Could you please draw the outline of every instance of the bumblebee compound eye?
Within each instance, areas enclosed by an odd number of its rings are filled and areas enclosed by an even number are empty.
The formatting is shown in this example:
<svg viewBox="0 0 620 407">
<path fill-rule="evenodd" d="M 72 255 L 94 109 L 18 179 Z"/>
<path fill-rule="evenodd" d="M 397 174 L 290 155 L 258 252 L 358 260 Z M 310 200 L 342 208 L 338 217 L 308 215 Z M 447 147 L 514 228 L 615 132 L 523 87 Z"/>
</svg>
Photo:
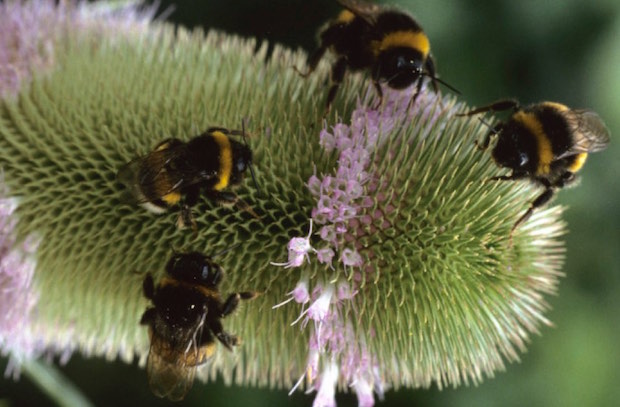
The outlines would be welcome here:
<svg viewBox="0 0 620 407">
<path fill-rule="evenodd" d="M 240 157 L 236 160 L 235 164 L 235 168 L 238 173 L 244 173 L 248 166 L 248 163 L 245 158 L 241 157 Z"/>
<path fill-rule="evenodd" d="M 528 156 L 525 152 L 521 152 L 520 154 L 519 152 L 519 165 L 520 167 L 524 167 L 529 161 L 529 157 Z"/>
<path fill-rule="evenodd" d="M 200 270 L 199 275 L 197 272 L 196 277 L 197 277 L 195 281 L 200 283 L 209 287 L 215 288 L 219 283 L 222 277 L 222 271 L 221 267 L 210 258 L 205 256 L 204 255 L 202 261 L 196 265 Z"/>
<path fill-rule="evenodd" d="M 413 59 L 405 57 L 401 55 L 400 55 L 396 57 L 395 68 L 397 71 L 412 70 L 416 70 L 416 67 L 415 62 Z"/>
<path fill-rule="evenodd" d="M 235 184 L 240 183 L 242 179 L 244 174 L 249 167 L 251 171 L 252 157 L 252 152 L 248 145 L 234 141 L 232 142 L 233 150 L 233 164 L 230 183 Z"/>
<path fill-rule="evenodd" d="M 232 183 L 240 182 L 242 174 L 249 168 L 256 190 L 260 195 L 260 190 L 252 165 L 253 160 L 253 156 L 252 151 L 247 144 L 240 145 L 238 150 L 237 150 L 235 162 L 235 171 L 234 171 Z M 245 144 L 245 137 L 244 142 Z"/>
</svg>

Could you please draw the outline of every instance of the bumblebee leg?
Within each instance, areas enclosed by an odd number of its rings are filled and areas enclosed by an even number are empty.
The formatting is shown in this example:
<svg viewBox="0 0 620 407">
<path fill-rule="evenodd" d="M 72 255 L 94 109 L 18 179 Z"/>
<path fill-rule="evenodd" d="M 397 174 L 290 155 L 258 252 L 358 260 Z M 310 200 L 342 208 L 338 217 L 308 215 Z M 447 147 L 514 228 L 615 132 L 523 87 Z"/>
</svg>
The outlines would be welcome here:
<svg viewBox="0 0 620 407">
<path fill-rule="evenodd" d="M 378 96 L 378 100 L 377 104 L 373 107 L 375 110 L 378 110 L 381 106 L 383 102 L 383 94 L 382 89 L 379 82 L 375 80 L 373 83 L 374 86 Z"/>
<path fill-rule="evenodd" d="M 493 181 L 509 181 L 522 179 L 526 177 L 527 173 L 513 171 L 510 175 L 498 176 L 492 177 L 488 180 Z"/>
<path fill-rule="evenodd" d="M 156 312 L 155 308 L 148 308 L 143 314 L 141 317 L 140 321 L 140 325 L 151 325 L 154 320 Z"/>
<path fill-rule="evenodd" d="M 511 230 L 511 236 L 514 231 L 518 226 L 526 221 L 533 214 L 534 210 L 542 206 L 548 202 L 552 198 L 554 194 L 554 190 L 552 187 L 548 186 L 543 193 L 534 200 L 528 209 L 517 221 L 513 226 Z"/>
<path fill-rule="evenodd" d="M 413 96 L 408 105 L 408 109 L 414 105 L 421 92 L 422 87 L 423 83 L 423 78 L 424 77 L 420 76 L 417 81 L 416 86 L 416 90 Z"/>
<path fill-rule="evenodd" d="M 179 229 L 183 229 L 189 225 L 190 225 L 195 235 L 197 232 L 197 225 L 192 213 L 191 207 L 185 204 L 183 204 L 177 220 L 177 226 Z"/>
<path fill-rule="evenodd" d="M 240 342 L 239 338 L 235 335 L 230 334 L 224 331 L 221 321 L 218 319 L 214 319 L 209 322 L 209 328 L 213 333 L 218 340 L 227 348 L 232 351 L 233 347 L 238 345 Z"/>
<path fill-rule="evenodd" d="M 373 82 L 374 87 L 378 96 L 378 101 L 373 107 L 374 110 L 378 110 L 382 104 L 383 102 L 383 92 L 380 83 L 380 66 L 379 64 L 375 64 L 372 69 L 371 74 L 371 75 Z"/>
<path fill-rule="evenodd" d="M 307 78 L 315 70 L 327 49 L 326 45 L 322 43 L 320 47 L 315 50 L 307 59 L 308 70 L 304 73 L 296 66 L 293 67 L 296 72 L 302 77 Z"/>
<path fill-rule="evenodd" d="M 229 192 L 213 191 L 208 194 L 210 197 L 218 202 L 224 203 L 228 203 L 238 205 L 239 209 L 243 210 L 247 212 L 257 219 L 262 219 L 253 209 L 250 205 L 237 196 L 234 192 Z"/>
<path fill-rule="evenodd" d="M 235 293 L 230 295 L 221 307 L 220 309 L 220 313 L 221 317 L 224 317 L 232 313 L 237 307 L 239 303 L 240 299 L 239 293 Z"/>
<path fill-rule="evenodd" d="M 186 226 L 191 225 L 193 231 L 197 234 L 197 226 L 194 218 L 192 212 L 192 207 L 196 205 L 199 199 L 200 195 L 200 185 L 196 184 L 186 188 L 183 191 L 183 199 L 181 203 L 181 209 L 177 223 L 179 228 L 182 229 Z"/>
<path fill-rule="evenodd" d="M 565 171 L 560 177 L 557 182 L 554 183 L 553 186 L 561 188 L 572 183 L 576 180 L 576 174 L 570 171 Z"/>
<path fill-rule="evenodd" d="M 435 68 L 434 61 L 431 55 L 428 55 L 426 60 L 425 63 L 425 67 L 428 74 L 431 78 L 434 91 L 436 94 L 438 91 L 438 87 L 437 80 L 435 76 Z"/>
<path fill-rule="evenodd" d="M 144 296 L 148 299 L 154 299 L 155 289 L 154 282 L 152 276 L 148 273 L 143 281 L 143 292 Z"/>
<path fill-rule="evenodd" d="M 221 317 L 225 317 L 231 314 L 237 307 L 241 299 L 246 300 L 255 298 L 258 294 L 254 292 L 239 292 L 230 295 L 221 307 L 220 312 Z"/>
<path fill-rule="evenodd" d="M 330 112 L 332 102 L 335 98 L 338 89 L 342 81 L 343 81 L 347 66 L 347 62 L 346 58 L 342 57 L 337 60 L 337 62 L 332 66 L 331 77 L 333 83 L 330 88 L 328 94 L 326 106 L 325 116 Z"/>
<path fill-rule="evenodd" d="M 504 124 L 502 123 L 498 123 L 497 125 L 490 129 L 490 130 L 486 135 L 482 143 L 480 143 L 476 139 L 474 143 L 479 150 L 483 151 L 487 149 L 490 143 L 490 139 L 492 135 L 499 134 L 503 129 Z"/>
<path fill-rule="evenodd" d="M 326 51 L 330 47 L 337 41 L 340 40 L 343 24 L 334 24 L 320 33 L 320 45 L 307 59 L 308 70 L 306 73 L 302 73 L 297 67 L 293 67 L 301 76 L 306 77 L 310 75 L 315 70 Z"/>
<path fill-rule="evenodd" d="M 518 110 L 519 106 L 518 100 L 510 99 L 506 99 L 504 100 L 500 100 L 486 106 L 480 107 L 469 112 L 457 114 L 456 116 L 469 116 L 490 111 L 495 112 L 507 110 L 511 109 Z"/>
</svg>

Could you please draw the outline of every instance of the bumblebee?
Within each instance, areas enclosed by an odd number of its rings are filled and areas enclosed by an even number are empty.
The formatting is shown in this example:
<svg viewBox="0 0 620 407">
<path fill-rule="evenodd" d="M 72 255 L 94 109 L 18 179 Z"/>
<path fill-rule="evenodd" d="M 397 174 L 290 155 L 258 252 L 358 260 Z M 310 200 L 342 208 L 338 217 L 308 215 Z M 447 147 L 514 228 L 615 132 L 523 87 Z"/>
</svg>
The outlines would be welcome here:
<svg viewBox="0 0 620 407">
<path fill-rule="evenodd" d="M 153 213 L 162 213 L 172 207 L 180 206 L 181 212 L 179 219 L 180 227 L 189 224 L 196 228 L 191 211 L 202 193 L 212 200 L 220 202 L 239 203 L 238 197 L 227 189 L 240 183 L 248 167 L 255 181 L 252 165 L 252 152 L 247 144 L 234 140 L 229 136 L 243 136 L 245 141 L 245 131 L 213 127 L 202 134 L 186 142 L 175 138 L 166 140 L 158 144 L 151 153 L 133 160 L 121 167 L 117 174 L 117 179 L 128 188 L 123 200 L 138 203 Z M 246 204 L 242 202 L 242 206 L 256 216 Z"/>
<path fill-rule="evenodd" d="M 544 191 L 531 204 L 529 208 L 516 222 L 512 228 L 511 235 L 517 227 L 528 219 L 536 209 L 547 203 L 553 196 L 555 191 L 575 181 L 577 172 L 582 168 L 589 153 L 597 152 L 606 148 L 610 140 L 610 134 L 602 120 L 595 112 L 583 109 L 572 109 L 562 104 L 553 102 L 545 102 L 534 104 L 521 108 L 516 100 L 502 100 L 460 115 L 469 116 L 489 111 L 498 111 L 513 110 L 507 121 L 497 123 L 487 134 L 482 143 L 477 146 L 482 150 L 488 149 L 492 135 L 497 135 L 497 141 L 492 150 L 492 157 L 498 166 L 508 168 L 513 171 L 508 175 L 492 177 L 496 180 L 516 180 L 526 178 L 544 187 Z"/>
<path fill-rule="evenodd" d="M 417 88 L 411 103 L 415 101 L 421 89 L 424 75 L 430 77 L 435 91 L 437 91 L 437 81 L 456 91 L 435 76 L 435 66 L 430 51 L 430 41 L 420 26 L 410 15 L 398 10 L 385 8 L 358 0 L 336 0 L 345 8 L 335 20 L 331 21 L 320 31 L 319 38 L 320 46 L 308 57 L 308 71 L 301 76 L 307 76 L 313 72 L 328 48 L 336 55 L 337 59 L 331 70 L 332 84 L 327 97 L 327 110 L 328 112 L 347 69 L 357 71 L 369 69 L 373 82 L 381 103 L 383 93 L 380 84 L 383 82 L 393 89 L 405 89 L 417 81 Z"/>
<path fill-rule="evenodd" d="M 240 343 L 239 337 L 226 332 L 220 320 L 231 314 L 237 307 L 241 299 L 246 300 L 254 298 L 257 294 L 253 292 L 240 292 L 229 295 L 222 303 L 218 288 L 223 273 L 220 267 L 210 257 L 197 252 L 175 253 L 166 265 L 166 275 L 155 288 L 152 275 L 147 274 L 143 282 L 143 291 L 146 298 L 152 301 L 153 306 L 146 309 L 141 318 L 140 323 L 149 327 L 150 347 L 146 367 L 149 385 L 155 395 L 173 400 L 182 400 L 191 387 L 197 367 L 205 363 L 215 353 L 215 338 L 229 350 Z"/>
</svg>

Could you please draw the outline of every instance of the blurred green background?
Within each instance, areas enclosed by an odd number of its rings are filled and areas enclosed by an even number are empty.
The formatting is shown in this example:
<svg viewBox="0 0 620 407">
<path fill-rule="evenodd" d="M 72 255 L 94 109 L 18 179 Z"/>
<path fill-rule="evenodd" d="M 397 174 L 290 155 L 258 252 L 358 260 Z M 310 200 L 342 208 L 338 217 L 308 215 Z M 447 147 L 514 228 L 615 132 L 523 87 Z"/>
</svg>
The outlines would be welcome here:
<svg viewBox="0 0 620 407">
<path fill-rule="evenodd" d="M 507 370 L 475 387 L 388 391 L 382 405 L 391 406 L 610 406 L 619 404 L 620 322 L 620 159 L 620 141 L 620 2 L 616 0 L 558 0 L 552 1 L 476 0 L 402 1 L 396 3 L 414 14 L 430 37 L 439 75 L 462 92 L 462 98 L 473 105 L 482 105 L 503 97 L 516 97 L 523 103 L 545 100 L 560 101 L 570 106 L 592 108 L 603 117 L 612 133 L 612 143 L 608 149 L 591 157 L 581 174 L 581 183 L 577 188 L 562 191 L 554 202 L 569 206 L 564 219 L 568 222 L 566 276 L 561 282 L 558 296 L 547 298 L 553 309 L 547 314 L 556 326 L 542 328 L 542 336 L 532 336 L 530 346 L 521 363 L 507 366 Z M 317 28 L 338 10 L 337 3 L 326 0 L 237 0 L 233 2 L 161 1 L 160 11 L 174 4 L 175 9 L 167 20 L 191 27 L 199 26 L 266 39 L 293 47 L 314 48 Z M 97 360 L 86 360 L 76 355 L 60 370 L 96 405 L 168 405 L 150 395 L 144 371 L 134 366 Z M 288 398 L 286 390 L 275 391 L 224 386 L 220 383 L 197 383 L 181 405 L 240 406 L 311 405 L 313 396 L 297 393 Z M 26 376 L 16 383 L 0 379 L 0 405 L 48 405 L 53 403 Z M 357 405 L 355 395 L 337 394 L 338 406 Z M 7 359 L 1 359 L 0 372 L 4 369 Z"/>
</svg>

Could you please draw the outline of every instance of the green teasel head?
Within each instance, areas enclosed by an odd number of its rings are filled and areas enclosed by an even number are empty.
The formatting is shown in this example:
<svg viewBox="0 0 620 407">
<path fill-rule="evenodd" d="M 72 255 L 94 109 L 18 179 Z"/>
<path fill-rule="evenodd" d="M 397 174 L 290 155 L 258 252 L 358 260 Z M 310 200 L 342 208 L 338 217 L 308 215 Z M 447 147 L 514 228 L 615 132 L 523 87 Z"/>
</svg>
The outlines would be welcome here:
<svg viewBox="0 0 620 407">
<path fill-rule="evenodd" d="M 263 293 L 223 321 L 226 328 L 244 341 L 233 353 L 220 348 L 210 362 L 199 369 L 198 377 L 206 380 L 220 373 L 227 383 L 317 390 L 316 404 L 332 405 L 336 388 L 356 391 L 361 405 L 371 405 L 387 388 L 445 386 L 478 383 L 519 358 L 531 335 L 547 324 L 545 296 L 555 292 L 564 256 L 562 210 L 557 206 L 538 211 L 510 237 L 510 229 L 537 193 L 530 184 L 488 181 L 501 170 L 474 144 L 489 130 L 475 119 L 454 116 L 468 109 L 455 98 L 425 90 L 409 109 L 413 90 L 400 92 L 385 90 L 384 103 L 378 110 L 373 89 L 361 75 L 347 78 L 328 118 L 322 119 L 329 66 L 323 63 L 309 79 L 301 78 L 292 67 L 305 64 L 305 55 L 276 46 L 269 55 L 266 44 L 219 33 L 186 30 L 161 23 L 138 24 L 141 32 L 89 30 L 86 23 L 80 36 L 63 31 L 53 42 L 53 62 L 37 69 L 0 103 L 0 164 L 3 169 L 1 219 L 0 286 L 28 298 L 26 305 L 2 297 L 0 321 L 1 351 L 28 358 L 46 351 L 145 362 L 149 347 L 147 329 L 138 322 L 148 303 L 141 290 L 145 272 L 159 280 L 173 251 L 197 251 L 213 255 L 225 271 L 221 293 L 253 289 Z M 145 154 L 164 139 L 174 137 L 186 141 L 212 126 L 240 129 L 245 121 L 260 193 L 248 175 L 234 192 L 260 216 L 203 198 L 193 210 L 198 232 L 176 228 L 177 211 L 156 215 L 122 202 L 123 186 L 115 180 L 118 169 L 129 160 Z M 9 340 L 17 326 L 26 327 L 23 341 Z"/>
</svg>

